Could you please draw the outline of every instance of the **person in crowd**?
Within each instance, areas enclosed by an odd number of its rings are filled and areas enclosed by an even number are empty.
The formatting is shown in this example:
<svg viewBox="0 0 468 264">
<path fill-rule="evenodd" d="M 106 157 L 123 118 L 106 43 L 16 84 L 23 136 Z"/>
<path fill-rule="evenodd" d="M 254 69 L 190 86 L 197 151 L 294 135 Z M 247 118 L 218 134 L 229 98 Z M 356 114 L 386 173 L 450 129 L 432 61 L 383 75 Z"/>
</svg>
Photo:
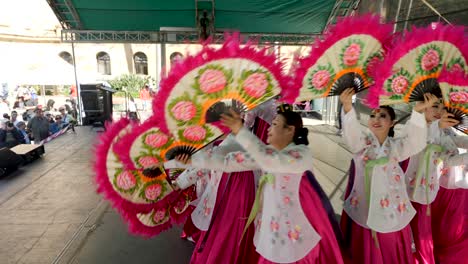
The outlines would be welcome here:
<svg viewBox="0 0 468 264">
<path fill-rule="evenodd" d="M 46 112 L 45 115 L 46 118 L 50 124 L 54 123 L 54 120 L 51 113 L 50 112 Z"/>
<path fill-rule="evenodd" d="M 405 128 L 407 132 L 406 136 L 402 138 L 393 138 L 396 115 L 394 109 L 388 106 L 382 106 L 372 111 L 368 123 L 369 131 L 364 131 L 356 116 L 352 101 L 355 89 L 351 88 L 345 90 L 340 96 L 340 100 L 343 106 L 343 115 L 342 120 L 344 140 L 349 147 L 352 154 L 355 171 L 354 180 L 351 190 L 345 198 L 344 209 L 342 216 L 342 228 L 344 219 L 350 218 L 350 227 L 343 228 L 345 241 L 350 241 L 347 250 L 350 255 L 350 262 L 358 264 L 385 264 L 390 263 L 413 264 L 414 260 L 412 255 L 410 222 L 416 212 L 412 206 L 406 190 L 405 177 L 399 163 L 426 148 L 427 126 L 422 112 L 439 99 L 431 94 L 425 94 L 425 101 L 417 103 Z"/>
<path fill-rule="evenodd" d="M 17 127 L 19 126 L 17 126 L 20 121 L 23 121 L 21 116 L 18 116 L 18 115 L 17 111 L 13 110 L 11 113 L 11 116 L 10 121 Z"/>
<path fill-rule="evenodd" d="M 49 129 L 50 133 L 53 134 L 54 134 L 60 131 L 63 127 L 65 123 L 63 122 L 62 117 L 61 115 L 57 115 L 55 118 L 55 122 L 51 123 Z"/>
<path fill-rule="evenodd" d="M 46 108 L 45 110 L 47 111 L 54 112 L 57 110 L 54 107 L 55 101 L 53 99 L 49 99 L 47 102 Z"/>
<path fill-rule="evenodd" d="M 45 117 L 41 108 L 36 108 L 35 111 L 35 116 L 29 121 L 27 126 L 30 131 L 32 131 L 33 139 L 34 137 L 34 142 L 38 144 L 40 142 L 45 139 L 49 136 L 49 128 L 50 124 L 47 118 Z"/>
<path fill-rule="evenodd" d="M 12 148 L 17 145 L 25 143 L 24 139 L 21 135 L 21 134 L 11 122 L 7 120 L 5 120 L 3 127 L 5 128 L 0 130 L 0 148 L 3 147 Z"/>
<path fill-rule="evenodd" d="M 29 137 L 29 133 L 26 130 L 26 123 L 22 121 L 19 121 L 16 126 L 18 130 L 21 134 L 23 141 L 24 139 L 24 144 L 30 144 L 31 142 Z"/>
<path fill-rule="evenodd" d="M 152 100 L 151 93 L 151 92 L 148 85 L 145 85 L 140 91 L 139 97 L 140 95 L 140 99 L 142 102 L 142 110 L 145 111 L 148 109 L 148 104 L 151 104 L 151 98 Z"/>
</svg>

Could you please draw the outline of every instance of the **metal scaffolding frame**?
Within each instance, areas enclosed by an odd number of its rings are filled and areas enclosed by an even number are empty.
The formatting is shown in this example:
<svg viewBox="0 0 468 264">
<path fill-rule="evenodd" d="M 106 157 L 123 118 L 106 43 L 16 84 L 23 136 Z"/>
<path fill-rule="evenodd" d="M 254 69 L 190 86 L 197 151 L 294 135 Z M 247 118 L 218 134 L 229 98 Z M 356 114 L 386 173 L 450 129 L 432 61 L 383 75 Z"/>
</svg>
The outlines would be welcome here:
<svg viewBox="0 0 468 264">
<path fill-rule="evenodd" d="M 61 31 L 61 41 L 65 43 L 88 43 L 92 42 L 113 43 L 148 43 L 187 44 L 193 44 L 200 43 L 199 38 L 199 34 L 197 30 L 189 31 L 107 31 L 81 30 L 73 30 L 65 29 Z M 241 36 L 243 42 L 254 41 L 259 44 L 296 45 L 311 45 L 315 39 L 320 34 L 285 34 L 251 33 L 243 33 Z M 212 37 L 212 43 L 218 44 L 224 41 L 224 32 L 217 32 Z"/>
</svg>

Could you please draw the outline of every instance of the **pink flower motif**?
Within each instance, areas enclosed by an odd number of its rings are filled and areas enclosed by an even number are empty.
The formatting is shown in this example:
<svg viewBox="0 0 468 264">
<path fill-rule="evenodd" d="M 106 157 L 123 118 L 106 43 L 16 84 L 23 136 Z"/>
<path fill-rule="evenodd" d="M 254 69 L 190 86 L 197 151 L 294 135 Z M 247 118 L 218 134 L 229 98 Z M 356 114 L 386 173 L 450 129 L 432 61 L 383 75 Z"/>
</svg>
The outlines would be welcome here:
<svg viewBox="0 0 468 264">
<path fill-rule="evenodd" d="M 417 181 L 413 178 L 414 179 L 410 180 L 409 184 L 410 186 L 414 186 L 415 185 L 415 181 Z"/>
<path fill-rule="evenodd" d="M 154 133 L 146 136 L 145 140 L 145 144 L 146 144 L 154 148 L 159 148 L 163 146 L 167 143 L 169 138 L 165 135 L 161 133 Z"/>
<path fill-rule="evenodd" d="M 450 69 L 450 71 L 457 72 L 463 72 L 464 70 L 462 66 L 460 64 L 456 63 L 455 64 L 454 63 Z"/>
<path fill-rule="evenodd" d="M 441 174 L 441 176 L 448 176 L 449 168 L 441 168 L 440 172 Z"/>
<path fill-rule="evenodd" d="M 133 188 L 136 184 L 136 179 L 134 175 L 131 172 L 127 171 L 122 171 L 117 177 L 117 183 L 118 187 L 124 190 L 128 190 Z"/>
<path fill-rule="evenodd" d="M 440 56 L 438 52 L 436 50 L 432 49 L 429 49 L 423 56 L 421 62 L 421 68 L 426 71 L 430 71 L 439 65 L 440 60 Z"/>
<path fill-rule="evenodd" d="M 397 182 L 400 182 L 401 178 L 401 176 L 397 174 L 397 175 L 394 176 L 394 180 Z"/>
<path fill-rule="evenodd" d="M 159 184 L 154 184 L 152 185 L 151 185 L 145 189 L 145 197 L 149 200 L 153 201 L 157 199 L 160 195 L 162 191 L 162 186 Z"/>
<path fill-rule="evenodd" d="M 450 101 L 456 104 L 463 104 L 468 103 L 468 93 L 462 92 L 452 92 L 449 94 L 450 100 Z"/>
<path fill-rule="evenodd" d="M 236 153 L 234 156 L 235 159 L 237 163 L 241 163 L 244 162 L 244 157 L 242 153 Z"/>
<path fill-rule="evenodd" d="M 183 136 L 190 141 L 196 142 L 204 140 L 206 136 L 206 129 L 201 126 L 195 125 L 186 128 L 183 133 Z"/>
<path fill-rule="evenodd" d="M 288 183 L 290 181 L 291 177 L 292 176 L 283 176 L 283 179 L 285 183 Z"/>
<path fill-rule="evenodd" d="M 220 91 L 224 89 L 227 83 L 226 77 L 222 71 L 213 69 L 209 69 L 205 71 L 204 71 L 200 77 L 199 81 L 200 87 L 201 90 L 206 93 L 214 93 Z"/>
<path fill-rule="evenodd" d="M 424 178 L 422 178 L 420 182 L 421 185 L 425 185 L 426 183 L 426 179 Z"/>
<path fill-rule="evenodd" d="M 356 198 L 358 197 L 353 197 L 350 199 L 350 203 L 352 207 L 357 207 L 359 203 L 358 199 Z"/>
<path fill-rule="evenodd" d="M 320 90 L 325 89 L 330 80 L 330 74 L 328 71 L 324 70 L 320 70 L 315 73 L 312 78 L 312 85 L 318 90 Z"/>
<path fill-rule="evenodd" d="M 405 212 L 407 209 L 406 204 L 404 202 L 400 202 L 397 209 L 400 213 Z"/>
<path fill-rule="evenodd" d="M 347 66 L 351 66 L 355 65 L 358 61 L 361 53 L 361 49 L 360 45 L 356 43 L 353 43 L 347 47 L 344 53 L 343 60 L 344 64 Z"/>
<path fill-rule="evenodd" d="M 204 210 L 204 215 L 207 216 L 211 213 L 211 208 L 207 207 L 205 207 Z"/>
<path fill-rule="evenodd" d="M 196 174 L 197 174 L 198 177 L 202 177 L 204 174 L 202 170 L 198 170 Z"/>
<path fill-rule="evenodd" d="M 300 159 L 301 157 L 300 153 L 299 152 L 294 150 L 290 150 L 288 153 L 289 155 L 296 159 Z"/>
<path fill-rule="evenodd" d="M 301 230 L 299 226 L 297 226 L 292 230 L 288 231 L 288 237 L 290 240 L 294 242 L 298 240 L 300 235 L 300 230 Z"/>
<path fill-rule="evenodd" d="M 254 98 L 259 98 L 265 94 L 267 88 L 269 83 L 268 82 L 265 74 L 263 73 L 254 73 L 249 76 L 246 79 L 243 84 L 243 87 L 246 93 L 250 96 Z"/>
<path fill-rule="evenodd" d="M 153 221 L 157 223 L 161 222 L 166 216 L 166 210 L 164 209 L 160 209 L 154 213 L 153 217 Z"/>
<path fill-rule="evenodd" d="M 283 201 L 285 205 L 288 205 L 289 204 L 291 200 L 289 196 L 285 196 L 284 198 L 283 196 Z"/>
<path fill-rule="evenodd" d="M 432 182 L 429 186 L 430 190 L 433 191 L 434 191 L 435 187 L 435 186 Z"/>
<path fill-rule="evenodd" d="M 380 200 L 380 204 L 382 208 L 386 208 L 388 207 L 390 203 L 389 199 L 385 198 Z"/>
<path fill-rule="evenodd" d="M 277 232 L 279 229 L 279 223 L 273 220 L 272 220 L 270 224 L 271 231 L 273 232 Z"/>
<path fill-rule="evenodd" d="M 409 85 L 409 81 L 403 76 L 399 76 L 393 79 L 391 84 L 392 90 L 395 94 L 404 94 L 404 93 L 407 89 Z"/>
<path fill-rule="evenodd" d="M 171 110 L 175 118 L 176 119 L 180 121 L 188 121 L 195 117 L 196 111 L 197 111 L 195 106 L 192 102 L 188 101 L 180 101 L 173 106 Z"/>
<path fill-rule="evenodd" d="M 138 159 L 138 163 L 142 165 L 145 168 L 149 168 L 154 167 L 154 166 L 159 164 L 159 162 L 157 158 L 156 157 L 148 156 L 143 156 L 145 157 L 141 157 Z"/>
<path fill-rule="evenodd" d="M 274 150 L 270 148 L 266 148 L 265 152 L 266 152 L 267 155 L 272 155 L 275 151 Z"/>
</svg>

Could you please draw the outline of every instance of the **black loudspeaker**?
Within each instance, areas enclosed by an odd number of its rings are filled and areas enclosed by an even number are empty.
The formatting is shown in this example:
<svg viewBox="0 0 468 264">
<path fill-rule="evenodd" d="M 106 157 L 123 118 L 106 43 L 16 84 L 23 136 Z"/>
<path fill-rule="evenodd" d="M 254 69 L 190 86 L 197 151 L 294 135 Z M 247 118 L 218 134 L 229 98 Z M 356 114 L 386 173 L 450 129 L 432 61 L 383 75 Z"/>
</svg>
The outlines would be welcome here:
<svg viewBox="0 0 468 264">
<path fill-rule="evenodd" d="M 85 116 L 83 121 L 84 125 L 90 125 L 96 122 L 104 123 L 106 121 L 112 119 L 112 95 L 115 91 L 110 88 L 105 86 L 101 84 L 81 84 L 80 87 L 81 91 L 80 93 L 83 105 L 83 109 L 85 113 Z"/>
<path fill-rule="evenodd" d="M 8 174 L 16 170 L 20 164 L 21 165 L 24 161 L 23 158 L 7 148 L 1 148 L 0 151 L 0 177 Z"/>
</svg>

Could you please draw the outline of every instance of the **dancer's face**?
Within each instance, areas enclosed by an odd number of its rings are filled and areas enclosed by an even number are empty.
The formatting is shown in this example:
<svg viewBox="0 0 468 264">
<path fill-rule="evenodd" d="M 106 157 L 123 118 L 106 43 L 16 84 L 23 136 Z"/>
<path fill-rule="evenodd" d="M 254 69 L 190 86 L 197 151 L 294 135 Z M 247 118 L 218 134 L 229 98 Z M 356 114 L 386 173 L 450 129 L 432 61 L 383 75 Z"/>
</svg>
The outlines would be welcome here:
<svg viewBox="0 0 468 264">
<path fill-rule="evenodd" d="M 267 143 L 278 149 L 280 149 L 286 146 L 291 143 L 294 135 L 294 130 L 295 130 L 294 126 L 290 126 L 286 124 L 284 116 L 278 114 L 274 119 L 268 131 Z"/>
<path fill-rule="evenodd" d="M 433 107 L 426 108 L 424 112 L 425 118 L 428 123 L 430 123 L 437 120 L 441 118 L 445 110 L 444 109 L 444 105 L 439 101 L 440 102 L 436 102 L 431 106 Z"/>
<path fill-rule="evenodd" d="M 390 115 L 387 109 L 380 108 L 378 109 L 373 110 L 368 121 L 368 126 L 371 131 L 376 135 L 388 135 L 390 128 L 394 125 L 394 121 L 392 120 Z"/>
</svg>

